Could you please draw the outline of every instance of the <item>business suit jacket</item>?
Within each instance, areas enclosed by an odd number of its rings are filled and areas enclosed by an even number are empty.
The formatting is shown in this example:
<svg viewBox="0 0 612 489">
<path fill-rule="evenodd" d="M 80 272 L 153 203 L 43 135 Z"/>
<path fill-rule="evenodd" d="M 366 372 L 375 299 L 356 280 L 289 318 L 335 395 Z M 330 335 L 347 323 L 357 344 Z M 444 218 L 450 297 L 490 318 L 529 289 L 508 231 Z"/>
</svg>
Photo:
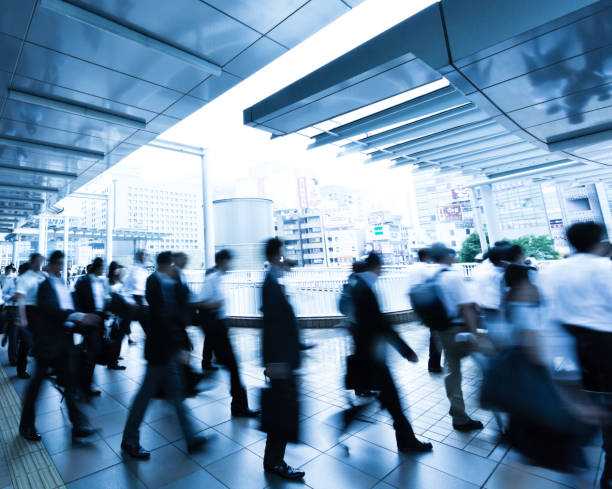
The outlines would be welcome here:
<svg viewBox="0 0 612 489">
<path fill-rule="evenodd" d="M 38 302 L 38 317 L 33 326 L 34 343 L 33 348 L 33 355 L 37 358 L 52 360 L 57 359 L 69 353 L 73 346 L 72 332 L 65 327 L 64 324 L 70 314 L 75 311 L 69 310 L 61 310 L 58 298 L 54 288 L 49 278 L 46 278 L 39 286 L 37 298 Z"/>
<path fill-rule="evenodd" d="M 262 351 L 263 361 L 265 365 L 272 363 L 288 363 L 293 370 L 300 367 L 300 358 L 299 335 L 297 321 L 293 309 L 288 300 L 283 288 L 269 271 L 264 281 L 262 293 L 263 328 Z"/>
<path fill-rule="evenodd" d="M 146 284 L 145 297 L 148 304 L 148 319 L 145 326 L 146 337 L 145 348 L 145 357 L 151 365 L 164 365 L 175 354 L 184 347 L 184 327 L 182 333 L 180 326 L 181 322 L 178 316 L 178 309 L 167 304 L 162 290 L 162 284 L 156 272 L 148 277 Z M 177 294 L 177 307 L 179 299 L 177 286 L 175 290 Z"/>
<path fill-rule="evenodd" d="M 103 311 L 96 311 L 95 301 L 92 288 L 91 276 L 85 275 L 78 280 L 75 285 L 75 290 L 73 296 L 76 310 L 85 313 L 93 313 L 103 315 Z"/>
<path fill-rule="evenodd" d="M 378 366 L 384 366 L 384 360 L 377 358 L 376 350 L 381 341 L 390 342 L 405 358 L 412 351 L 396 332 L 382 312 L 375 294 L 362 277 L 357 276 L 351 295 L 355 311 L 355 319 L 356 323 L 354 328 L 355 354 L 365 365 L 374 368 Z"/>
</svg>

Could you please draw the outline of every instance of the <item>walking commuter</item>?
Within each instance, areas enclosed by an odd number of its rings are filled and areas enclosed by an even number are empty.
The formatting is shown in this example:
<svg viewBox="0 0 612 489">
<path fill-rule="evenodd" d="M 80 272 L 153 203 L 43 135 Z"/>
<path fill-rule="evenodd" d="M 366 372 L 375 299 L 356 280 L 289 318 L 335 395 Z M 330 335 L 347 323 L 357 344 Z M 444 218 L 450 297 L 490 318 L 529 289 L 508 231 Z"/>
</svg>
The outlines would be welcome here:
<svg viewBox="0 0 612 489">
<path fill-rule="evenodd" d="M 410 267 L 411 279 L 411 285 L 422 284 L 431 277 L 434 270 L 433 262 L 429 248 L 418 249 L 418 257 L 419 261 Z M 435 331 L 430 330 L 429 351 L 428 370 L 430 373 L 439 374 L 443 372 L 441 364 L 441 347 Z"/>
<path fill-rule="evenodd" d="M 470 345 L 456 340 L 458 334 L 466 332 L 476 334 L 478 326 L 478 320 L 475 305 L 463 276 L 462 272 L 453 268 L 456 255 L 455 251 L 440 243 L 436 243 L 431 248 L 432 260 L 437 264 L 438 270 L 437 282 L 441 300 L 449 322 L 445 329 L 437 331 L 444 355 L 446 372 L 445 383 L 446 393 L 450 403 L 450 414 L 452 418 L 454 430 L 463 431 L 470 431 L 482 429 L 483 425 L 480 421 L 471 419 L 466 412 L 462 389 L 461 360 L 470 353 Z"/>
<path fill-rule="evenodd" d="M 476 299 L 480 312 L 482 326 L 486 329 L 495 328 L 497 323 L 503 321 L 502 314 L 502 305 L 504 293 L 504 278 L 507 246 L 494 246 L 488 251 L 486 259 L 474 269 L 472 276 L 472 281 Z"/>
<path fill-rule="evenodd" d="M 209 316 L 204 312 L 200 310 L 198 313 L 198 320 L 204 335 L 202 358 L 202 369 L 204 372 L 209 371 L 209 372 L 216 371 L 220 368 L 213 364 L 213 339 L 214 341 L 213 334 L 208 334 L 208 325 L 205 323 Z M 205 271 L 205 280 L 208 275 L 214 272 L 215 266 Z"/>
<path fill-rule="evenodd" d="M 199 308 L 203 321 L 206 326 L 206 340 L 211 342 L 217 362 L 227 369 L 230 375 L 230 389 L 232 397 L 231 412 L 233 417 L 256 417 L 260 413 L 249 409 L 246 390 L 241 380 L 238 365 L 228 332 L 228 328 L 225 318 L 225 301 L 222 286 L 222 276 L 229 271 L 232 258 L 230 251 L 226 250 L 221 250 L 215 254 L 215 268 L 205 276 L 205 282 L 199 295 L 198 300 L 194 305 Z"/>
<path fill-rule="evenodd" d="M 109 265 L 106 284 L 107 290 L 106 294 L 110 299 L 110 311 L 116 318 L 112 325 L 109 336 L 112 341 L 112 350 L 109 356 L 109 361 L 107 367 L 110 370 L 126 370 L 125 366 L 119 364 L 121 350 L 123 339 L 130 331 L 130 323 L 137 313 L 138 307 L 132 297 L 123 295 L 123 287 L 122 276 L 125 268 L 114 260 Z"/>
<path fill-rule="evenodd" d="M 36 431 L 35 416 L 35 404 L 43 381 L 47 376 L 49 368 L 54 368 L 64 388 L 64 396 L 68 410 L 68 414 L 73 427 L 72 432 L 73 438 L 82 438 L 92 436 L 97 430 L 90 427 L 87 417 L 80 408 L 76 393 L 77 389 L 75 380 L 76 372 L 76 363 L 73 333 L 81 333 L 90 328 L 99 328 L 101 319 L 96 314 L 76 313 L 71 293 L 61 276 L 65 257 L 61 251 L 55 251 L 50 255 L 48 267 L 49 276 L 44 278 L 36 294 L 41 320 L 31 323 L 34 339 L 33 355 L 36 359 L 36 366 L 33 377 L 28 386 L 24 400 L 19 430 L 21 436 L 30 441 L 40 441 L 42 436 Z"/>
<path fill-rule="evenodd" d="M 296 371 L 301 365 L 301 352 L 297 320 L 292 307 L 287 298 L 284 288 L 279 282 L 284 272 L 283 262 L 283 242 L 277 238 L 272 238 L 266 242 L 265 255 L 269 264 L 262 289 L 263 332 L 262 337 L 262 358 L 266 374 L 270 379 L 269 399 L 275 400 L 275 404 L 265 402 L 266 398 L 262 396 L 262 429 L 267 432 L 267 436 L 263 463 L 265 471 L 275 473 L 284 478 L 295 480 L 303 479 L 305 473 L 288 465 L 284 460 L 286 446 L 289 441 L 297 442 L 299 430 L 299 410 Z"/>
<path fill-rule="evenodd" d="M 549 308 L 557 322 L 565 327 L 574 338 L 577 357 L 581 367 L 583 388 L 588 391 L 594 393 L 596 397 L 611 412 L 612 410 L 612 262 L 599 254 L 605 231 L 602 225 L 592 222 L 582 222 L 571 225 L 567 232 L 567 239 L 575 251 L 573 255 L 544 269 L 541 280 L 544 296 L 550 303 Z M 602 489 L 612 489 L 612 424 L 603 426 L 603 448 L 605 455 L 605 464 L 600 484 Z"/>
<path fill-rule="evenodd" d="M 130 294 L 139 306 L 143 306 L 145 296 L 146 282 L 149 276 L 149 272 L 146 266 L 146 253 L 142 250 L 137 250 L 134 256 L 134 261 L 133 265 L 129 267 L 124 284 L 124 288 L 125 294 Z"/>
<path fill-rule="evenodd" d="M 80 380 L 80 388 L 83 394 L 89 398 L 101 395 L 101 391 L 92 389 L 92 382 L 97 358 L 103 348 L 104 329 L 103 324 L 105 317 L 106 293 L 103 275 L 104 269 L 104 262 L 102 258 L 96 257 L 88 268 L 88 273 L 77 281 L 75 285 L 74 299 L 76 310 L 83 313 L 94 314 L 100 317 L 100 328 L 89 328 L 84 336 L 84 342 L 78 347 L 81 353 L 82 363 L 79 370 Z"/>
<path fill-rule="evenodd" d="M 32 331 L 37 320 L 37 295 L 39 285 L 47 278 L 42 270 L 44 259 L 39 253 L 33 253 L 30 258 L 28 270 L 18 277 L 16 285 L 16 291 L 18 307 L 18 333 L 19 343 L 17 365 L 18 378 L 29 378 L 27 371 L 27 357 L 32 345 Z"/>
<path fill-rule="evenodd" d="M 205 437 L 197 436 L 183 402 L 183 379 L 181 374 L 183 365 L 188 362 L 189 352 L 184 350 L 184 339 L 175 334 L 180 323 L 179 294 L 176 277 L 176 272 L 172 265 L 172 252 L 161 252 L 157 257 L 157 270 L 146 279 L 145 297 L 149 307 L 149 316 L 144 325 L 146 334 L 145 357 L 148 362 L 143 382 L 132 403 L 124 429 L 121 447 L 129 455 L 138 459 L 149 459 L 151 454 L 140 446 L 139 429 L 151 398 L 162 389 L 166 397 L 173 404 L 190 453 L 202 447 L 206 441 Z"/>
<path fill-rule="evenodd" d="M 358 376 L 365 382 L 364 388 L 380 391 L 379 400 L 382 407 L 387 410 L 393 419 L 398 450 L 402 452 L 424 452 L 433 450 L 431 443 L 422 442 L 417 439 L 410 423 L 403 412 L 398 393 L 389 369 L 386 363 L 385 352 L 380 350 L 382 345 L 389 343 L 405 358 L 411 362 L 417 362 L 418 358 L 414 351 L 406 344 L 392 327 L 381 311 L 375 289 L 375 284 L 382 272 L 382 258 L 378 254 L 371 252 L 365 260 L 364 271 L 358 274 L 356 283 L 352 289 L 352 296 L 355 309 L 355 351 L 354 356 L 359 372 Z"/>
<path fill-rule="evenodd" d="M 8 273 L 5 273 L 2 290 L 4 325 L 4 337 L 2 341 L 3 347 L 8 341 L 8 355 L 10 366 L 17 366 L 18 360 L 19 334 L 22 329 L 18 325 L 18 317 L 16 287 L 17 277 L 11 264 L 7 268 Z M 27 269 L 27 264 L 23 264 L 21 268 L 23 274 Z"/>
</svg>

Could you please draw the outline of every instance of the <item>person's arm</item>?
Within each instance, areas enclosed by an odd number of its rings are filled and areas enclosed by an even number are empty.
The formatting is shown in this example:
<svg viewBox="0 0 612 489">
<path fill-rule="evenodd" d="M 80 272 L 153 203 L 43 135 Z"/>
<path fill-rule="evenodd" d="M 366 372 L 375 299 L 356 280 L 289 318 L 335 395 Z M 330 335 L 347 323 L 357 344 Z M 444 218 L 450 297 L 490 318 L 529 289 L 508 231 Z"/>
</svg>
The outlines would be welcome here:
<svg viewBox="0 0 612 489">
<path fill-rule="evenodd" d="M 476 334 L 478 329 L 479 321 L 479 317 L 474 303 L 465 303 L 459 305 L 459 311 L 460 315 L 464 322 L 469 332 Z"/>
<path fill-rule="evenodd" d="M 221 300 L 214 301 L 210 299 L 214 296 L 214 286 L 212 278 L 208 278 L 204 283 L 201 291 L 197 300 L 198 301 L 190 302 L 190 306 L 201 309 L 213 310 L 221 308 L 223 305 L 223 301 Z"/>
</svg>

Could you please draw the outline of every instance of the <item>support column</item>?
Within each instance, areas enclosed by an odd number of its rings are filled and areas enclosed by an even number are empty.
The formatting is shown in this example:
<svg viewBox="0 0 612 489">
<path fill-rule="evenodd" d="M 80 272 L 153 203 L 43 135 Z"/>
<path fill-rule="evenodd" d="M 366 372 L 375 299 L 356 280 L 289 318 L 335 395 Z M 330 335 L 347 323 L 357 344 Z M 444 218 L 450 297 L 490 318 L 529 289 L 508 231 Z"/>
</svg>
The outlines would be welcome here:
<svg viewBox="0 0 612 489">
<path fill-rule="evenodd" d="M 470 196 L 475 226 L 478 233 L 482 251 L 483 253 L 489 249 L 484 228 L 482 222 L 480 212 L 480 206 L 478 205 L 478 201 L 476 193 L 476 189 L 474 187 L 470 187 Z"/>
<path fill-rule="evenodd" d="M 68 276 L 67 271 L 68 273 L 68 269 L 69 241 L 69 217 L 65 215 L 64 220 L 63 246 L 63 252 L 65 256 L 64 260 L 64 264 L 63 273 L 64 280 L 67 280 Z"/>
<path fill-rule="evenodd" d="M 485 184 L 480 186 L 481 197 L 482 196 L 485 219 L 489 239 L 489 243 L 493 244 L 502 239 L 496 208 L 494 197 L 492 191 L 492 184 Z"/>
<path fill-rule="evenodd" d="M 596 182 L 595 185 L 596 192 L 603 219 L 603 223 L 606 229 L 608 239 L 612 239 L 612 215 L 608 198 L 607 194 L 606 185 L 602 182 Z"/>
<path fill-rule="evenodd" d="M 47 253 L 47 216 L 43 215 L 39 215 L 39 232 L 38 253 L 45 257 L 46 257 Z"/>
<path fill-rule="evenodd" d="M 106 232 L 105 255 L 105 259 L 107 266 L 110 264 L 113 259 L 113 238 L 114 224 L 115 202 L 114 181 L 110 187 L 106 202 L 107 202 L 106 210 L 107 215 L 106 222 Z"/>
<path fill-rule="evenodd" d="M 19 242 L 19 234 L 18 236 L 17 234 L 12 242 L 12 262 L 15 266 L 17 269 L 19 266 L 19 252 L 18 248 Z"/>
<path fill-rule="evenodd" d="M 203 150 L 201 157 L 202 196 L 203 204 L 203 239 L 205 266 L 206 269 L 214 266 L 214 256 L 215 252 L 214 239 L 212 196 L 208 175 L 206 159 L 206 154 Z"/>
</svg>

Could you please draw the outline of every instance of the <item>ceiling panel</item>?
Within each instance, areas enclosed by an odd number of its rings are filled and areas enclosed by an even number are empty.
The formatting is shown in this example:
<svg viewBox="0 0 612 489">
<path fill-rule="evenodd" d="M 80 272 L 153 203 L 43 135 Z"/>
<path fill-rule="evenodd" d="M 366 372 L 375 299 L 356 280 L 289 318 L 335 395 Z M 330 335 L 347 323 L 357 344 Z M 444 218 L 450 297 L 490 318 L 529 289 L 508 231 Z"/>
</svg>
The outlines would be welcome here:
<svg viewBox="0 0 612 489">
<path fill-rule="evenodd" d="M 2 0 L 2 5 L 0 8 L 2 11 L 2 15 L 0 15 L 0 33 L 4 33 L 21 39 L 24 37 L 34 6 L 36 0 Z M 4 45 L 1 41 L 0 45 Z"/>
<path fill-rule="evenodd" d="M 210 101 L 226 91 L 230 89 L 242 81 L 241 78 L 224 71 L 220 76 L 210 76 L 199 85 L 192 90 L 189 94 L 195 97 L 201 98 L 203 100 Z"/>
<path fill-rule="evenodd" d="M 204 106 L 206 102 L 201 99 L 189 95 L 185 95 L 180 99 L 168 108 L 164 113 L 165 115 L 179 119 L 183 119 L 187 117 Z"/>
<path fill-rule="evenodd" d="M 0 160 L 2 163 L 19 164 L 26 163 L 30 166 L 40 166 L 44 167 L 48 164 L 51 169 L 80 172 L 91 165 L 91 160 L 78 159 L 61 155 L 53 154 L 39 150 L 33 150 L 28 148 L 9 146 L 5 146 L 0 143 Z"/>
<path fill-rule="evenodd" d="M 12 72 L 16 64 L 22 42 L 20 39 L 4 34 L 0 33 L 0 45 L 3 49 L 0 49 L 0 70 Z"/>
<path fill-rule="evenodd" d="M 261 68 L 285 53 L 288 50 L 276 42 L 266 37 L 262 37 L 252 45 L 226 65 L 224 69 L 232 74 L 242 78 L 246 78 L 257 71 Z"/>
<path fill-rule="evenodd" d="M 124 24 L 137 26 L 141 32 L 151 34 L 156 38 L 182 48 L 222 66 L 260 37 L 259 33 L 201 1 L 191 0 L 103 0 L 80 0 L 78 4 L 112 17 Z M 251 9 L 260 8 L 251 2 Z"/>
<path fill-rule="evenodd" d="M 18 74 L 118 102 L 127 104 L 158 113 L 163 111 L 183 95 L 179 92 L 172 90 L 96 65 L 37 46 L 26 43 L 22 53 L 17 71 Z"/>
<path fill-rule="evenodd" d="M 579 122 L 574 118 L 565 118 L 556 120 L 535 126 L 529 128 L 529 132 L 547 143 L 552 143 L 558 141 L 581 136 L 595 132 L 605 131 L 612 128 L 612 105 L 582 114 Z"/>
<path fill-rule="evenodd" d="M 280 25 L 272 30 L 267 36 L 287 47 L 292 48 L 319 30 L 321 25 L 326 25 L 351 9 L 339 0 L 311 0 L 294 13 Z"/>
<path fill-rule="evenodd" d="M 307 0 L 205 0 L 206 3 L 234 18 L 242 22 L 263 34 L 269 31 L 283 20 L 288 17 L 297 9 L 309 1 Z"/>
<path fill-rule="evenodd" d="M 187 92 L 202 80 L 203 72 L 181 60 L 147 48 L 139 44 L 110 33 L 95 28 L 71 18 L 43 8 L 38 8 L 34 16 L 27 40 L 32 43 L 123 73 L 178 91 Z M 77 38 L 82 40 L 77 43 L 73 41 Z"/>
</svg>

